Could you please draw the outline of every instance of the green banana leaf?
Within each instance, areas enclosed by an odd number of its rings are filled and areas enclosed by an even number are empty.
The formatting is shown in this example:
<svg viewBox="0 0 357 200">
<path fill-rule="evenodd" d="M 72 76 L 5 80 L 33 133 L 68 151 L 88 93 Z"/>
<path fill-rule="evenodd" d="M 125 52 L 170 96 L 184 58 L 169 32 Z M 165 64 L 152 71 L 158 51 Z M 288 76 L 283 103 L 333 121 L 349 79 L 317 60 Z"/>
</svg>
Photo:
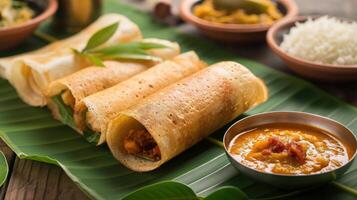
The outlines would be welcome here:
<svg viewBox="0 0 357 200">
<path fill-rule="evenodd" d="M 356 161 L 341 181 L 312 190 L 287 192 L 262 184 L 257 183 L 248 178 L 241 175 L 231 166 L 221 147 L 205 140 L 165 164 L 158 170 L 146 173 L 137 173 L 127 169 L 115 160 L 106 146 L 96 147 L 84 140 L 68 127 L 54 120 L 46 108 L 37 108 L 31 107 L 22 102 L 14 90 L 6 80 L 0 79 L 0 136 L 12 149 L 19 157 L 59 165 L 80 188 L 90 197 L 96 199 L 120 199 L 145 186 L 167 180 L 173 180 L 185 184 L 194 191 L 197 196 L 204 197 L 226 188 L 221 186 L 235 186 L 245 193 L 250 199 L 286 197 L 290 198 L 294 197 L 307 199 L 321 195 L 321 191 L 327 191 L 328 197 L 335 199 L 341 199 L 356 198 L 351 195 L 357 187 L 357 179 L 348 177 L 356 177 L 357 166 Z M 329 95 L 307 82 L 274 70 L 268 67 L 247 59 L 240 58 L 214 43 L 205 39 L 183 34 L 171 28 L 164 27 L 152 21 L 149 15 L 121 3 L 116 0 L 105 0 L 105 12 L 116 12 L 127 16 L 138 24 L 146 37 L 155 37 L 177 41 L 186 50 L 195 50 L 208 64 L 224 60 L 235 60 L 246 66 L 265 81 L 269 88 L 270 94 L 269 101 L 247 112 L 240 117 L 267 111 L 282 110 L 304 111 L 329 117 L 343 123 L 356 133 L 357 129 L 357 108 L 349 105 Z M 20 48 L 26 50 L 43 45 L 37 38 L 32 38 Z M 212 135 L 220 140 L 227 126 Z M 41 30 L 48 31 L 48 27 L 44 26 Z"/>
<path fill-rule="evenodd" d="M 199 200 L 199 197 L 197 197 L 193 190 L 187 186 L 183 184 L 178 182 L 168 181 L 164 181 L 158 183 L 147 186 L 135 191 L 124 198 L 122 199 L 125 200 L 176 200 L 180 199 L 189 200 Z"/>
<path fill-rule="evenodd" d="M 214 192 L 205 198 L 197 196 L 191 188 L 184 184 L 178 182 L 172 181 L 165 181 L 143 187 L 136 191 L 123 198 L 123 200 L 223 200 L 221 199 L 228 200 L 249 200 L 245 193 L 240 190 L 239 188 L 231 186 L 225 186 Z"/>
<path fill-rule="evenodd" d="M 0 152 L 0 187 L 4 184 L 7 178 L 9 169 L 7 161 L 5 156 L 1 150 Z"/>
</svg>

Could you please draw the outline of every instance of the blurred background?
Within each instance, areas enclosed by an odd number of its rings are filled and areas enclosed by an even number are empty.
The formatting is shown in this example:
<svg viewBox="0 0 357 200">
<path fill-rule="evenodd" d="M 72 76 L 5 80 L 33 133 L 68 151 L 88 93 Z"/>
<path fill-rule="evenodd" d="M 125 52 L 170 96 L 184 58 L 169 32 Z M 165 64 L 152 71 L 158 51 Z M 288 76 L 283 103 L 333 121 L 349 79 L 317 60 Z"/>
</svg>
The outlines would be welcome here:
<svg viewBox="0 0 357 200">
<path fill-rule="evenodd" d="M 310 14 L 327 14 L 339 17 L 344 17 L 353 19 L 357 21 L 357 14 L 356 10 L 357 6 L 357 0 L 295 0 L 299 7 L 301 15 Z M 174 5 L 178 5 L 181 0 L 127 0 L 123 0 L 129 3 L 140 5 L 139 8 L 146 9 L 152 9 L 154 5 L 160 2 L 170 2 Z"/>
<path fill-rule="evenodd" d="M 357 21 L 357 0 L 295 0 L 299 9 L 299 15 L 326 15 L 350 19 Z M 200 33 L 193 27 L 178 20 L 178 7 L 181 0 L 124 0 L 124 1 L 141 9 L 149 11 L 153 13 L 157 20 L 177 27 L 182 31 L 187 33 L 200 35 Z M 268 46 L 264 42 L 264 44 L 249 46 L 245 46 L 241 49 L 239 45 L 224 45 L 224 47 L 236 52 L 237 56 L 245 57 L 262 63 L 268 66 L 290 74 L 295 74 L 289 70 L 285 63 L 272 52 Z M 357 105 L 357 83 L 354 82 L 350 83 L 331 83 L 314 81 L 308 80 L 329 93 L 342 99 L 354 105 Z M 173 16 L 174 14 L 174 19 L 170 19 L 166 20 L 164 16 L 171 18 L 167 13 L 168 7 L 161 8 L 160 13 L 154 8 L 161 4 L 171 5 L 170 11 Z M 299 78 L 304 79 L 300 75 Z"/>
</svg>

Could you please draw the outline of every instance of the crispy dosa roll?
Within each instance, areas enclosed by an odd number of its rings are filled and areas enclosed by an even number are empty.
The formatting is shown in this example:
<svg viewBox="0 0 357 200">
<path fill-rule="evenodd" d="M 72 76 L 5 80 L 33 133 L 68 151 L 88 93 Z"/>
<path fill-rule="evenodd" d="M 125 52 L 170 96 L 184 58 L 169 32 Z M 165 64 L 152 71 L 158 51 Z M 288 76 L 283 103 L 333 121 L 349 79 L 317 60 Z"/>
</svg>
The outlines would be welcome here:
<svg viewBox="0 0 357 200">
<path fill-rule="evenodd" d="M 72 116 L 76 105 L 84 98 L 90 95 L 110 87 L 127 79 L 135 75 L 148 69 L 148 66 L 141 63 L 135 63 L 112 61 L 105 61 L 104 64 L 107 67 L 100 67 L 94 66 L 83 69 L 76 72 L 72 74 L 59 79 L 51 83 L 47 89 L 46 95 L 48 103 L 47 104 L 53 114 L 55 118 L 62 121 L 59 107 L 62 105 L 68 106 L 72 111 Z M 62 104 L 57 104 L 59 100 Z"/>
<path fill-rule="evenodd" d="M 79 101 L 88 96 L 95 93 L 115 85 L 143 71 L 158 63 L 156 62 L 146 62 L 140 61 L 135 62 L 134 60 L 129 62 L 109 61 L 104 62 L 105 67 L 94 66 L 85 68 L 74 73 L 56 80 L 51 83 L 47 88 L 45 94 L 47 98 L 47 104 L 56 119 L 63 121 L 61 118 L 60 107 L 64 105 L 69 106 L 72 111 L 72 113 Z M 143 41 L 152 43 L 161 44 L 166 47 L 153 50 L 149 50 L 148 54 L 155 56 L 164 60 L 172 58 L 176 56 L 180 53 L 180 48 L 178 44 L 166 40 L 156 39 L 143 39 Z"/>
<path fill-rule="evenodd" d="M 59 41 L 53 42 L 47 45 L 35 50 L 28 52 L 11 56 L 5 57 L 0 58 L 0 77 L 6 79 L 8 79 L 8 75 L 10 72 L 9 68 L 10 69 L 15 62 L 13 62 L 19 59 L 23 59 L 26 57 L 31 57 L 35 55 L 44 54 L 57 49 L 64 48 L 78 44 L 79 42 L 85 38 L 88 39 L 88 35 L 95 33 L 93 32 L 99 30 L 102 26 L 95 22 L 90 26 L 82 31 L 74 35 Z"/>
<path fill-rule="evenodd" d="M 206 66 L 198 57 L 194 52 L 187 52 L 157 65 L 135 76 L 112 87 L 84 98 L 80 102 L 75 108 L 75 118 L 76 126 L 83 134 L 87 138 L 95 138 L 95 136 L 100 137 L 99 144 L 105 143 L 105 134 L 100 134 L 105 132 L 108 121 L 114 117 L 116 117 L 119 112 L 139 102 L 143 99 L 159 90 L 196 72 Z"/>
<path fill-rule="evenodd" d="M 25 55 L 9 60 L 5 60 L 1 62 L 4 68 L 6 77 L 16 89 L 23 101 L 33 106 L 42 106 L 46 105 L 46 100 L 44 96 L 44 91 L 50 82 L 79 70 L 90 65 L 86 60 L 75 55 L 72 49 L 80 51 L 84 48 L 88 40 L 94 33 L 103 28 L 116 22 L 120 22 L 118 28 L 114 34 L 104 45 L 133 41 L 142 39 L 140 30 L 136 24 L 135 24 L 126 17 L 118 14 L 106 14 L 101 17 L 92 24 L 77 35 L 65 40 L 56 42 L 41 50 L 39 50 L 31 55 Z"/>
<path fill-rule="evenodd" d="M 119 113 L 117 117 L 112 119 L 109 124 L 106 135 L 108 145 L 116 159 L 129 168 L 135 171 L 148 171 L 156 169 L 161 165 L 198 142 L 237 117 L 238 116 L 249 109 L 267 100 L 267 89 L 264 83 L 246 68 L 238 63 L 232 62 L 220 62 L 204 69 L 155 93 L 149 97 L 135 105 Z"/>
</svg>

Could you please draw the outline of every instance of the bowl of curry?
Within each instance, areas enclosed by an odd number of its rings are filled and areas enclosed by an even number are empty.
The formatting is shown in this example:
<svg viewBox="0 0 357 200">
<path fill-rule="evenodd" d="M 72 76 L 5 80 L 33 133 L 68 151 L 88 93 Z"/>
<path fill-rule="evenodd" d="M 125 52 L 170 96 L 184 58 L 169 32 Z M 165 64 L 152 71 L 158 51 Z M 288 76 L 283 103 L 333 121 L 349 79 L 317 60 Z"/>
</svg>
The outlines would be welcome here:
<svg viewBox="0 0 357 200">
<path fill-rule="evenodd" d="M 58 5 L 57 0 L 0 0 L 0 51 L 7 50 L 15 47 L 18 45 L 31 35 L 36 28 L 45 20 L 54 14 L 57 9 Z"/>
<path fill-rule="evenodd" d="M 180 7 L 180 15 L 184 20 L 197 28 L 205 35 L 211 38 L 225 42 L 243 43 L 244 44 L 264 42 L 266 33 L 270 26 L 278 21 L 279 21 L 295 17 L 298 13 L 298 8 L 294 1 L 288 0 L 278 0 L 274 1 L 270 0 L 247 0 L 242 2 L 257 2 L 252 5 L 250 4 L 242 4 L 239 6 L 229 8 L 229 6 L 218 6 L 213 2 L 233 2 L 238 1 L 220 0 L 182 0 Z"/>
<path fill-rule="evenodd" d="M 347 128 L 341 124 L 331 119 L 312 114 L 300 112 L 270 112 L 255 115 L 242 119 L 231 126 L 227 131 L 224 137 L 224 144 L 227 155 L 233 165 L 242 173 L 254 179 L 285 189 L 292 189 L 308 187 L 322 184 L 335 179 L 342 174 L 348 169 L 356 155 L 357 143 L 355 135 Z"/>
</svg>

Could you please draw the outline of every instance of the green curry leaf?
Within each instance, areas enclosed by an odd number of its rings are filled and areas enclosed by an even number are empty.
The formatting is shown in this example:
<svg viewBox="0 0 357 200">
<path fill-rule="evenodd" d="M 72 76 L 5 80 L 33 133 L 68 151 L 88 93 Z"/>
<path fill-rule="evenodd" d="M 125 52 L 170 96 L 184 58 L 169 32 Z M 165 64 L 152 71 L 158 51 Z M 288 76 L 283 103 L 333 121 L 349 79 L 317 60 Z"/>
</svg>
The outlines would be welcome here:
<svg viewBox="0 0 357 200">
<path fill-rule="evenodd" d="M 99 46 L 107 41 L 113 36 L 117 29 L 119 25 L 118 21 L 100 30 L 93 34 L 93 36 L 89 39 L 87 44 L 85 48 L 84 48 L 82 52 L 84 52 L 90 50 Z"/>
<path fill-rule="evenodd" d="M 75 55 L 83 57 L 88 59 L 88 61 L 89 61 L 95 65 L 101 67 L 105 67 L 105 66 L 102 60 L 97 56 L 93 54 L 90 54 L 86 52 L 79 52 L 78 50 L 74 49 L 72 49 L 72 50 Z"/>
<path fill-rule="evenodd" d="M 160 62 L 162 59 L 158 57 L 149 55 L 145 55 L 136 53 L 132 53 L 128 52 L 129 53 L 120 53 L 108 55 L 104 58 L 111 59 L 121 59 L 136 60 L 151 61 Z"/>
<path fill-rule="evenodd" d="M 62 99 L 61 94 L 53 97 L 52 98 L 53 102 L 57 105 L 58 110 L 61 117 L 61 119 L 59 120 L 63 121 L 61 122 L 69 126 L 74 129 L 76 129 L 76 125 L 73 118 L 73 112 L 72 108 L 65 104 Z M 100 133 L 96 133 L 90 130 L 86 130 L 82 132 L 84 137 L 89 143 L 96 144 L 98 143 L 100 137 Z"/>
<path fill-rule="evenodd" d="M 146 51 L 152 49 L 167 48 L 167 46 L 153 42 L 143 41 L 135 41 L 127 43 L 117 44 L 110 45 L 105 47 L 98 47 L 103 44 L 110 39 L 118 28 L 119 23 L 114 23 L 96 32 L 88 41 L 85 48 L 81 51 L 75 50 L 77 49 L 72 49 L 74 53 L 78 56 L 84 57 L 93 64 L 97 66 L 104 67 L 103 60 L 108 59 L 122 59 L 152 61 L 162 61 L 159 57 L 151 55 Z"/>
<path fill-rule="evenodd" d="M 88 60 L 92 63 L 96 65 L 94 66 L 104 67 L 105 67 L 105 66 L 102 60 L 97 56 L 90 54 L 84 54 L 85 57 L 89 59 Z"/>
<path fill-rule="evenodd" d="M 137 42 L 138 41 L 133 41 L 133 42 L 118 44 L 105 47 L 98 49 L 94 49 L 88 52 L 94 53 L 109 54 L 118 52 L 122 52 L 140 50 L 147 52 L 144 50 L 167 48 L 167 46 L 161 44 L 150 42 L 141 41 Z"/>
<path fill-rule="evenodd" d="M 63 99 L 62 101 L 61 93 L 60 95 L 54 96 L 52 97 L 52 101 L 57 105 L 58 111 L 61 117 L 61 121 L 65 124 L 75 129 L 76 127 L 73 118 L 73 112 L 72 108 L 64 104 Z"/>
</svg>

